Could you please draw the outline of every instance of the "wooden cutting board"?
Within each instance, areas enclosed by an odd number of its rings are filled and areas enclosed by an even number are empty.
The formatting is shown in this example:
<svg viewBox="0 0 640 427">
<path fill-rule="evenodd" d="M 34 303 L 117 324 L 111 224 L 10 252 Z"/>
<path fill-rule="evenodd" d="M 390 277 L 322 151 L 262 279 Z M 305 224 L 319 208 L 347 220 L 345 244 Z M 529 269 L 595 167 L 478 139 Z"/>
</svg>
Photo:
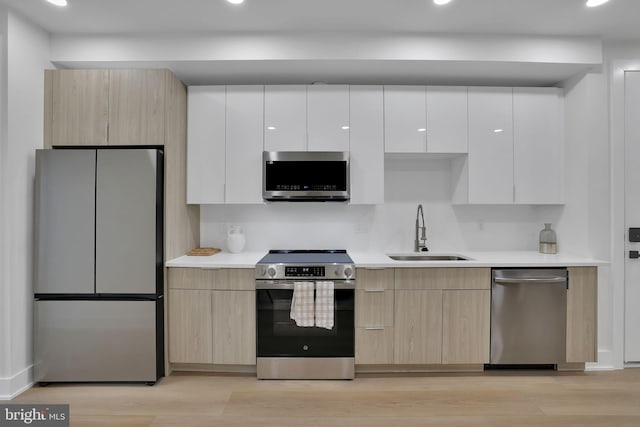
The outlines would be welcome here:
<svg viewBox="0 0 640 427">
<path fill-rule="evenodd" d="M 189 256 L 208 256 L 213 255 L 221 251 L 221 249 L 217 248 L 196 248 L 194 249 L 193 249 L 186 254 Z"/>
</svg>

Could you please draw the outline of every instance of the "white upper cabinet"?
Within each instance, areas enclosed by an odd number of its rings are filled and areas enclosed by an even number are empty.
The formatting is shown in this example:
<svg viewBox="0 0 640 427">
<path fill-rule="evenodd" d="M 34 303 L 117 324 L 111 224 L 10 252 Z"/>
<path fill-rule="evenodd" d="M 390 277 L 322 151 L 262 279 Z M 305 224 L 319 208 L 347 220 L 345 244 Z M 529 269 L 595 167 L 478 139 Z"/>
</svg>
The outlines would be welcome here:
<svg viewBox="0 0 640 427">
<path fill-rule="evenodd" d="M 261 167 L 263 140 L 263 86 L 189 86 L 188 91 L 188 134 L 187 157 L 187 204 L 251 203 L 262 203 L 261 183 L 262 179 Z"/>
<path fill-rule="evenodd" d="M 225 195 L 225 119 L 226 91 L 224 86 L 189 86 L 188 91 L 187 186 L 187 204 L 223 203 Z"/>
<path fill-rule="evenodd" d="M 468 158 L 453 160 L 454 203 L 489 204 L 564 204 L 564 111 L 562 90 L 555 88 L 470 88 L 468 90 L 469 114 L 469 151 Z"/>
<path fill-rule="evenodd" d="M 264 151 L 307 151 L 307 87 L 303 85 L 269 85 L 264 88 Z"/>
<path fill-rule="evenodd" d="M 350 148 L 351 204 L 384 204 L 384 167 L 383 90 L 382 86 L 350 86 Z"/>
<path fill-rule="evenodd" d="M 349 85 L 308 85 L 307 90 L 307 117 L 308 151 L 349 151 Z"/>
<path fill-rule="evenodd" d="M 469 120 L 468 188 L 468 202 L 475 204 L 513 204 L 514 183 L 513 138 L 513 99 L 512 88 L 492 87 L 469 87 L 468 92 Z"/>
<path fill-rule="evenodd" d="M 425 91 L 425 86 L 384 86 L 384 113 L 385 153 L 426 153 L 427 141 L 427 122 Z"/>
<path fill-rule="evenodd" d="M 390 153 L 468 153 L 468 122 L 467 87 L 438 86 L 384 86 L 384 98 L 385 152 Z"/>
<path fill-rule="evenodd" d="M 562 90 L 557 88 L 514 88 L 513 97 L 514 143 L 514 161 L 515 203 L 522 204 L 558 204 L 564 202 L 564 115 Z"/>
<path fill-rule="evenodd" d="M 226 107 L 226 186 L 225 203 L 262 203 L 262 163 L 264 86 L 227 86 Z"/>
<path fill-rule="evenodd" d="M 557 88 L 466 87 L 437 86 L 257 85 L 253 86 L 190 86 L 188 95 L 187 204 L 262 203 L 262 151 L 350 151 L 351 204 L 384 204 L 384 153 L 462 154 L 452 159 L 453 204 L 564 204 L 564 99 L 562 90 Z"/>
<path fill-rule="evenodd" d="M 467 87 L 437 86 L 426 86 L 426 114 L 427 120 L 426 125 L 427 143 L 426 147 L 428 153 L 468 153 L 468 104 Z"/>
</svg>

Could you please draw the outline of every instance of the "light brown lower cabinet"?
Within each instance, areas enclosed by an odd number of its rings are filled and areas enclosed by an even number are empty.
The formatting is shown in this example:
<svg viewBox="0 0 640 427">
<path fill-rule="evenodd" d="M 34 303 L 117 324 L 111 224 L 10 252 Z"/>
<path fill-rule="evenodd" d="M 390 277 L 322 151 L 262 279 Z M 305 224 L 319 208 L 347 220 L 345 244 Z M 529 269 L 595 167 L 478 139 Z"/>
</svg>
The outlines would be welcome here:
<svg viewBox="0 0 640 427">
<path fill-rule="evenodd" d="M 169 354 L 170 362 L 177 363 L 212 363 L 212 304 L 211 291 L 201 290 L 169 289 Z"/>
<path fill-rule="evenodd" d="M 394 355 L 394 273 L 394 269 L 369 269 L 359 268 L 356 274 L 357 278 L 356 283 L 357 289 L 355 295 L 355 364 L 386 365 L 393 363 Z"/>
<path fill-rule="evenodd" d="M 394 358 L 393 350 L 394 340 L 394 328 L 389 326 L 372 326 L 370 327 L 356 328 L 355 333 L 355 364 L 388 365 L 393 364 Z"/>
<path fill-rule="evenodd" d="M 442 364 L 466 364 L 489 363 L 490 349 L 490 290 L 445 290 L 443 294 L 443 331 Z"/>
<path fill-rule="evenodd" d="M 481 364 L 489 362 L 490 324 L 490 268 L 409 268 L 395 270 L 394 364 Z"/>
<path fill-rule="evenodd" d="M 399 364 L 440 364 L 442 351 L 442 306 L 443 290 L 400 290 L 395 293 L 394 363 Z"/>
<path fill-rule="evenodd" d="M 569 288 L 567 292 L 567 303 L 566 358 L 568 363 L 596 362 L 598 349 L 597 344 L 597 267 L 573 267 L 568 269 L 569 279 Z"/>
<path fill-rule="evenodd" d="M 256 363 L 255 334 L 255 313 L 256 309 L 255 296 L 255 291 L 212 291 L 212 302 L 213 364 L 242 364 L 251 365 Z"/>
<path fill-rule="evenodd" d="M 245 269 L 220 269 L 210 270 L 194 268 L 169 268 L 169 283 L 169 358 L 171 363 L 198 364 L 255 365 L 255 285 L 253 281 L 253 270 Z"/>
<path fill-rule="evenodd" d="M 358 269 L 355 314 L 355 358 L 358 365 L 430 365 L 483 364 L 489 362 L 490 342 L 490 269 L 486 268 L 412 269 Z M 169 357 L 171 363 L 247 365 L 255 364 L 255 287 L 252 269 L 224 269 L 170 268 L 168 277 L 169 287 Z M 597 361 L 597 270 L 594 266 L 569 268 L 569 287 L 567 302 L 567 363 L 579 363 Z"/>
<path fill-rule="evenodd" d="M 356 364 L 393 364 L 393 356 L 394 291 L 390 289 L 368 289 L 356 291 L 355 344 L 355 354 Z"/>
</svg>

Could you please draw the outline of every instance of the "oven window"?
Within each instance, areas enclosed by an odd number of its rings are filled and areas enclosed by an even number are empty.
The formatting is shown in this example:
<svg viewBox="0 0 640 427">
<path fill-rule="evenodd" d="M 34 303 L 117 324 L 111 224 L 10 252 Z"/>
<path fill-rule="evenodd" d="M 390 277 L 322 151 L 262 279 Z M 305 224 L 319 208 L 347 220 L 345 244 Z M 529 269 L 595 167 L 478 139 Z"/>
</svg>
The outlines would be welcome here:
<svg viewBox="0 0 640 427">
<path fill-rule="evenodd" d="M 315 327 L 298 327 L 290 317 L 291 300 L 293 295 L 293 290 L 269 290 L 261 289 L 256 291 L 257 317 L 257 357 L 354 357 L 354 290 L 336 289 L 334 293 L 334 326 L 331 330 Z"/>
</svg>

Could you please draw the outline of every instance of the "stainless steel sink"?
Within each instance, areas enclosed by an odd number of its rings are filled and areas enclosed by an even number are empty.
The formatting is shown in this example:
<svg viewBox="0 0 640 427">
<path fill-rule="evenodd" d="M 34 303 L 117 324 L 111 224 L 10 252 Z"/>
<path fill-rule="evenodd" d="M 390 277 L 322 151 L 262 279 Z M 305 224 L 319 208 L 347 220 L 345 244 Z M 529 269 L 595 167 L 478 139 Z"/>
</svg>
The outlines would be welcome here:
<svg viewBox="0 0 640 427">
<path fill-rule="evenodd" d="M 462 256 L 455 254 L 396 254 L 386 255 L 393 260 L 400 261 L 459 261 L 470 260 L 470 258 Z"/>
</svg>

